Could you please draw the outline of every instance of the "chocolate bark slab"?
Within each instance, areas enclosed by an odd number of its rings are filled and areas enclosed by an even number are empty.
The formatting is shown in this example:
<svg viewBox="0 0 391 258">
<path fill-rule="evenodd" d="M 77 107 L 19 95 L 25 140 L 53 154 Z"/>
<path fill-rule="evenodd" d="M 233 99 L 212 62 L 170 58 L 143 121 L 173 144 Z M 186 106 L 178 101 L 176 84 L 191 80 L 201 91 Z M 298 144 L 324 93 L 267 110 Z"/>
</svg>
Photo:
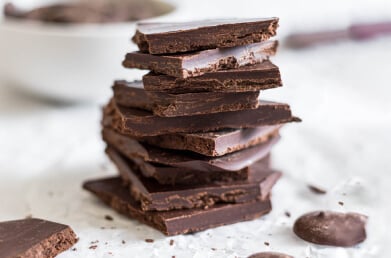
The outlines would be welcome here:
<svg viewBox="0 0 391 258">
<path fill-rule="evenodd" d="M 131 159 L 134 158 L 141 158 L 145 161 L 167 166 L 189 168 L 195 170 L 208 172 L 229 171 L 237 171 L 251 165 L 264 158 L 269 154 L 272 147 L 280 140 L 278 135 L 273 137 L 267 142 L 236 152 L 220 157 L 208 157 L 188 152 L 162 149 L 160 148 L 141 143 L 136 140 L 118 133 L 113 130 L 108 128 L 104 128 L 102 133 L 103 139 L 109 146 L 113 147 L 126 157 Z"/>
<path fill-rule="evenodd" d="M 0 222 L 0 257 L 5 258 L 12 258 L 16 257 L 25 258 L 36 257 L 47 258 L 56 256 L 60 253 L 70 248 L 77 242 L 77 238 L 75 234 L 69 226 L 57 223 L 39 219 L 22 219 L 24 220 L 19 220 Z"/>
<path fill-rule="evenodd" d="M 252 109 L 228 112 L 215 113 L 209 114 L 189 116 L 171 117 L 161 117 L 154 115 L 149 111 L 119 106 L 112 100 L 108 105 L 105 112 L 111 113 L 113 117 L 112 122 L 112 126 L 121 133 L 136 137 L 152 136 L 176 133 L 190 133 L 207 132 L 230 128 L 236 129 L 245 128 L 251 128 L 268 125 L 275 125 L 284 123 L 301 121 L 300 119 L 292 116 L 289 105 L 281 103 L 264 101 L 260 101 L 258 109 Z"/>
<path fill-rule="evenodd" d="M 145 92 L 142 88 L 142 82 L 138 81 L 132 82 L 120 81 L 116 81 L 113 87 L 114 94 L 114 98 L 119 105 L 132 108 L 140 108 L 153 111 L 153 114 L 162 117 L 166 117 L 187 116 L 214 113 L 231 111 L 235 111 L 247 109 L 254 109 L 258 107 L 258 102 L 259 92 L 247 92 L 233 93 L 211 92 L 191 93 L 179 94 L 172 94 L 161 92 Z"/>
<path fill-rule="evenodd" d="M 124 182 L 129 183 L 130 192 L 137 201 L 140 201 L 142 210 L 156 210 L 160 211 L 177 209 L 208 208 L 218 203 L 238 203 L 249 202 L 258 199 L 263 200 L 267 198 L 273 186 L 281 175 L 281 173 L 267 169 L 261 164 L 254 164 L 250 169 L 250 174 L 248 180 L 242 181 L 235 181 L 227 183 L 216 182 L 198 185 L 194 184 L 189 186 L 179 185 L 172 186 L 162 185 L 156 181 L 143 177 L 138 166 L 125 158 L 112 148 L 108 148 L 107 153 L 117 167 Z"/>
<path fill-rule="evenodd" d="M 267 41 L 265 42 L 257 43 L 229 48 L 220 48 L 182 54 L 162 55 L 155 55 L 139 52 L 132 52 L 127 54 L 122 64 L 127 68 L 135 68 L 152 70 L 157 73 L 165 74 L 171 76 L 184 79 L 185 78 L 199 76 L 208 72 L 213 72 L 221 70 L 232 69 L 248 65 L 252 65 L 260 63 L 267 59 L 271 56 L 275 55 L 277 49 L 278 43 L 277 41 Z"/>
<path fill-rule="evenodd" d="M 204 230 L 238 222 L 250 220 L 257 218 L 271 211 L 271 204 L 269 200 L 260 200 L 248 203 L 230 204 L 219 204 L 207 209 L 188 209 L 169 211 L 142 211 L 139 203 L 130 196 L 128 188 L 124 186 L 122 181 L 119 177 L 88 181 L 83 184 L 84 189 L 89 191 L 108 205 L 118 212 L 152 227 L 160 231 L 166 235 L 172 235 L 185 234 Z"/>
<path fill-rule="evenodd" d="M 282 125 L 273 125 L 271 126 L 262 126 L 253 128 L 237 129 L 225 129 L 218 131 L 203 133 L 181 133 L 161 135 L 146 137 L 138 137 L 137 141 L 145 142 L 151 145 L 163 148 L 178 150 L 185 150 L 190 151 L 207 156 L 220 156 L 234 152 L 268 141 L 273 136 L 277 135 Z M 107 112 L 104 113 L 102 123 L 104 127 L 111 127 L 112 123 L 112 116 L 108 109 Z"/>
<path fill-rule="evenodd" d="M 249 66 L 238 67 L 238 69 L 222 70 L 214 72 L 209 72 L 197 77 L 192 77 L 185 79 L 181 79 L 166 75 L 158 74 L 151 72 L 143 76 L 143 81 L 145 90 L 150 91 L 163 91 L 169 93 L 180 93 L 203 92 L 243 92 L 265 90 L 282 86 L 282 82 L 280 72 L 278 67 L 269 61 L 265 61 L 261 63 Z"/>
<path fill-rule="evenodd" d="M 232 19 L 219 19 L 211 20 L 176 23 L 139 23 L 137 27 L 136 32 L 132 39 L 138 46 L 141 51 L 152 54 L 159 54 L 185 52 L 226 47 L 231 47 L 249 44 L 264 41 L 276 35 L 276 30 L 278 26 L 278 18 L 274 18 Z"/>
</svg>

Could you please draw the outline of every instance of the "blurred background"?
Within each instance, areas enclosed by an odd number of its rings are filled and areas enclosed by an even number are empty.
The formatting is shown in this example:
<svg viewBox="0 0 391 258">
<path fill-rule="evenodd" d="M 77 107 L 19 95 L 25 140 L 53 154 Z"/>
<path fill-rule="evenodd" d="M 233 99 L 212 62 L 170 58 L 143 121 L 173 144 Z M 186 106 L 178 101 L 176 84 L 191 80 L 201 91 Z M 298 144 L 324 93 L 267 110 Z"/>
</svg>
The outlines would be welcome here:
<svg viewBox="0 0 391 258">
<path fill-rule="evenodd" d="M 275 166 L 282 169 L 285 175 L 274 191 L 275 200 L 269 231 L 274 233 L 273 248 L 296 255 L 312 257 L 384 257 L 387 239 L 391 237 L 387 231 L 386 218 L 391 215 L 389 200 L 391 180 L 390 150 L 391 142 L 391 89 L 389 80 L 391 67 L 391 0 L 347 0 L 343 1 L 277 0 L 273 1 L 243 0 L 197 0 L 138 1 L 132 3 L 126 1 L 114 0 L 107 7 L 103 1 L 91 1 L 96 8 L 89 17 L 74 10 L 63 10 L 56 16 L 47 15 L 48 22 L 35 21 L 40 14 L 28 12 L 37 7 L 58 2 L 30 0 L 14 0 L 7 10 L 9 17 L 0 19 L 0 220 L 12 218 L 30 213 L 44 217 L 52 216 L 76 225 L 82 232 L 88 227 L 80 221 L 92 214 L 81 212 L 76 218 L 70 213 L 82 208 L 80 184 L 83 179 L 96 175 L 109 173 L 112 169 L 103 152 L 99 128 L 101 107 L 110 98 L 113 79 L 137 80 L 146 72 L 123 69 L 121 63 L 126 52 L 137 49 L 130 40 L 135 30 L 135 21 L 142 18 L 153 21 L 182 21 L 226 17 L 281 17 L 277 38 L 281 44 L 278 54 L 272 60 L 281 70 L 284 87 L 260 93 L 262 98 L 289 103 L 295 114 L 303 119 L 302 124 L 289 126 L 283 131 L 283 138 L 273 154 Z M 346 250 L 311 247 L 297 242 L 289 232 L 290 220 L 281 222 L 284 210 L 289 208 L 293 219 L 306 210 L 327 209 L 361 212 L 370 215 L 369 240 L 360 247 Z M 257 250 L 257 237 L 244 247 L 221 245 L 226 254 L 216 252 L 216 256 L 227 254 L 247 255 Z M 195 245 L 181 251 L 184 256 L 208 248 L 208 243 L 196 244 L 197 237 L 182 240 Z M 313 197 L 307 191 L 306 184 L 312 184 L 326 189 L 331 193 L 324 197 Z M 51 199 L 41 193 L 51 190 L 58 194 L 57 199 Z M 59 203 L 67 208 L 67 212 L 52 208 Z M 107 9 L 103 19 L 93 15 Z M 346 204 L 342 207 L 337 204 L 341 199 Z M 0 7 L 6 3 L 0 0 Z"/>
</svg>

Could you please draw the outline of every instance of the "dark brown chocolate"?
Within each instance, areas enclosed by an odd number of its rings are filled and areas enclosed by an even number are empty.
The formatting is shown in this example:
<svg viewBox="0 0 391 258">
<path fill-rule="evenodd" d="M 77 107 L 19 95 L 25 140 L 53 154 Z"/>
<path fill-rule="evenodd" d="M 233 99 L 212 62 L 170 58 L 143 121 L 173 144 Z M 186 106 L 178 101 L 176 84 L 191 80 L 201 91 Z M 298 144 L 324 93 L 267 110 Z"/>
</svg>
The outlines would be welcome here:
<svg viewBox="0 0 391 258">
<path fill-rule="evenodd" d="M 138 46 L 141 51 L 152 54 L 160 54 L 185 52 L 226 47 L 231 47 L 249 44 L 264 41 L 275 35 L 278 24 L 278 18 L 233 19 L 222 19 L 199 21 L 176 23 L 139 23 L 135 34 L 132 39 Z"/>
<path fill-rule="evenodd" d="M 133 108 L 140 108 L 153 111 L 153 114 L 162 117 L 188 116 L 205 114 L 250 109 L 254 109 L 258 107 L 258 102 L 259 92 L 243 92 L 235 93 L 213 92 L 190 93 L 180 94 L 172 94 L 161 92 L 145 92 L 140 86 L 142 87 L 142 83 L 138 81 L 132 82 L 120 81 L 116 81 L 113 88 L 115 102 L 122 106 Z"/>
<path fill-rule="evenodd" d="M 277 41 L 268 41 L 264 42 L 229 48 L 220 48 L 182 54 L 164 55 L 155 55 L 139 52 L 132 52 L 127 54 L 123 62 L 123 66 L 127 68 L 135 68 L 152 70 L 157 73 L 165 74 L 171 76 L 184 79 L 185 78 L 199 76 L 208 72 L 215 72 L 221 70 L 234 69 L 239 67 L 261 63 L 266 60 L 271 56 L 275 55 L 278 45 Z"/>
<path fill-rule="evenodd" d="M 49 258 L 55 257 L 60 253 L 72 247 L 77 242 L 77 238 L 75 234 L 69 226 L 39 219 L 28 218 L 28 219 L 10 221 L 0 222 L 0 257 L 5 258 L 28 258 L 32 257 Z"/>
<path fill-rule="evenodd" d="M 121 179 L 117 177 L 84 182 L 83 187 L 92 193 L 108 205 L 117 211 L 141 222 L 157 229 L 166 235 L 175 235 L 196 232 L 220 226 L 257 218 L 271 211 L 271 204 L 269 200 L 255 201 L 247 203 L 231 204 L 219 204 L 207 209 L 188 209 L 169 211 L 142 211 L 140 205 L 131 196 L 127 187 L 124 187 Z"/>
<path fill-rule="evenodd" d="M 168 166 L 188 168 L 195 170 L 208 172 L 225 171 L 237 171 L 251 165 L 267 156 L 272 148 L 279 140 L 279 136 L 272 137 L 269 141 L 249 148 L 220 157 L 208 157 L 187 152 L 162 149 L 141 143 L 136 140 L 118 133 L 113 130 L 108 128 L 104 128 L 102 133 L 104 141 L 110 146 L 114 147 L 117 150 L 123 155 L 129 158 L 141 158 L 145 161 Z"/>
<path fill-rule="evenodd" d="M 289 105 L 281 103 L 262 101 L 259 102 L 259 107 L 255 109 L 199 115 L 191 116 L 169 117 L 161 117 L 153 115 L 151 112 L 143 110 L 131 108 L 126 108 L 118 105 L 112 99 L 105 109 L 105 113 L 112 115 L 112 126 L 121 133 L 136 137 L 154 136 L 159 135 L 177 133 L 194 133 L 215 131 L 228 128 L 240 129 L 241 128 L 251 128 L 269 125 L 275 125 L 284 123 L 301 121 L 300 119 L 292 116 Z"/>
<path fill-rule="evenodd" d="M 248 258 L 292 258 L 294 257 L 286 254 L 274 252 L 261 252 L 249 256 Z"/>
<path fill-rule="evenodd" d="M 185 79 L 181 79 L 166 75 L 158 74 L 151 72 L 143 76 L 143 81 L 145 90 L 150 91 L 163 91 L 169 93 L 178 93 L 207 92 L 243 92 L 265 90 L 282 86 L 282 82 L 279 68 L 269 61 L 264 61 L 262 63 L 250 66 L 239 67 L 238 69 L 222 70 L 215 72 L 209 72 L 197 77 L 193 77 Z"/>
<path fill-rule="evenodd" d="M 107 153 L 117 167 L 122 178 L 125 182 L 129 183 L 130 191 L 134 199 L 141 202 L 141 210 L 155 210 L 162 211 L 166 210 L 200 208 L 208 208 L 218 203 L 238 203 L 249 202 L 259 198 L 263 200 L 267 198 L 273 186 L 282 174 L 266 168 L 261 164 L 256 163 L 251 166 L 248 180 L 243 181 L 223 182 L 215 182 L 207 184 L 177 185 L 160 185 L 157 181 L 143 177 L 139 167 L 134 163 L 124 157 L 112 148 L 108 148 Z M 167 173 L 171 173 L 168 169 Z"/>
<path fill-rule="evenodd" d="M 296 235 L 302 239 L 312 243 L 323 245 L 346 247 L 353 246 L 362 242 L 366 239 L 366 233 L 365 228 L 367 216 L 356 213 L 343 213 L 328 211 L 317 211 L 305 214 L 298 218 L 294 224 L 293 230 Z"/>
<path fill-rule="evenodd" d="M 146 137 L 138 137 L 137 141 L 145 142 L 151 145 L 169 149 L 190 151 L 207 156 L 220 156 L 234 152 L 268 141 L 269 139 L 277 134 L 282 125 L 274 125 L 272 126 L 262 126 L 253 128 L 237 129 L 226 129 L 218 131 L 203 133 L 184 133 L 170 134 Z M 104 127 L 112 127 L 112 116 L 108 113 L 104 113 L 102 123 Z"/>
</svg>

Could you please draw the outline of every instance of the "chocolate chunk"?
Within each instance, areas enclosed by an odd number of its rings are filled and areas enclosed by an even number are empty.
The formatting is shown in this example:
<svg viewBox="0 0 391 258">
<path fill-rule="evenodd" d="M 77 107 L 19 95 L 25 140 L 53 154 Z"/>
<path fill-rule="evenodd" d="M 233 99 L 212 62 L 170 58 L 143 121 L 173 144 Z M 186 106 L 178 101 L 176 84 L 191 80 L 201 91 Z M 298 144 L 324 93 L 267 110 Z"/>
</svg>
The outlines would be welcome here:
<svg viewBox="0 0 391 258">
<path fill-rule="evenodd" d="M 326 194 L 327 192 L 327 191 L 316 186 L 310 185 L 308 185 L 308 187 L 313 193 L 318 194 Z"/>
<path fill-rule="evenodd" d="M 145 242 L 149 243 L 153 243 L 155 241 L 152 239 L 145 239 Z"/>
<path fill-rule="evenodd" d="M 274 252 L 261 252 L 249 256 L 248 258 L 292 258 L 294 257 L 286 254 L 285 254 Z"/>
<path fill-rule="evenodd" d="M 128 188 L 124 187 L 120 178 L 116 177 L 85 182 L 83 186 L 86 190 L 90 191 L 108 205 L 119 212 L 157 229 L 167 235 L 175 235 L 196 232 L 220 226 L 253 219 L 257 218 L 267 213 L 271 210 L 271 205 L 269 200 L 255 201 L 247 203 L 231 204 L 219 204 L 207 209 L 189 209 L 169 211 L 142 211 L 140 205 L 130 196 Z"/>
<path fill-rule="evenodd" d="M 362 242 L 366 239 L 365 225 L 367 220 L 366 216 L 356 213 L 343 213 L 328 211 L 316 211 L 304 215 L 298 218 L 295 223 L 293 229 L 296 235 L 304 240 L 317 244 L 344 247 L 352 246 Z"/>
<path fill-rule="evenodd" d="M 77 238 L 75 234 L 69 226 L 52 222 L 39 219 L 24 219 L 22 220 L 0 222 L 0 256 L 3 258 L 11 258 L 18 257 L 22 258 L 33 257 L 51 258 L 66 250 L 71 248 L 77 241 Z"/>
<path fill-rule="evenodd" d="M 143 81 L 145 90 L 150 91 L 163 91 L 169 93 L 209 92 L 243 92 L 265 90 L 282 86 L 282 82 L 279 68 L 269 61 L 264 61 L 262 63 L 250 66 L 244 66 L 237 69 L 224 70 L 206 73 L 200 76 L 182 79 L 166 75 L 158 74 L 151 72 L 143 76 Z"/>
<path fill-rule="evenodd" d="M 177 94 L 172 94 L 161 92 L 146 92 L 141 88 L 143 83 L 135 81 L 137 82 L 116 81 L 113 88 L 115 102 L 122 106 L 133 108 L 140 108 L 153 111 L 154 115 L 165 117 L 187 116 L 214 113 L 231 111 L 235 111 L 247 109 L 254 109 L 258 107 L 258 102 L 259 92 L 250 92 L 230 93 L 212 92 Z"/>
<path fill-rule="evenodd" d="M 169 186 L 160 184 L 154 180 L 143 177 L 137 165 L 126 159 L 113 149 L 109 148 L 106 152 L 117 167 L 122 178 L 125 182 L 130 184 L 130 190 L 134 199 L 141 202 L 141 210 L 155 210 L 162 211 L 166 210 L 200 208 L 208 208 L 218 203 L 239 203 L 252 201 L 256 199 L 267 199 L 271 189 L 281 175 L 281 173 L 273 171 L 262 166 L 253 165 L 250 170 L 249 180 L 224 183 L 215 182 L 207 184 L 196 185 L 196 184 L 185 186 L 181 185 Z"/>
<path fill-rule="evenodd" d="M 232 69 L 248 65 L 252 65 L 260 63 L 272 56 L 276 53 L 278 43 L 275 41 L 265 41 L 267 42 L 256 43 L 248 45 L 229 48 L 211 49 L 198 52 L 194 52 L 182 54 L 164 55 L 153 55 L 140 52 L 132 52 L 127 54 L 123 62 L 123 66 L 129 68 L 147 69 L 159 73 L 168 75 L 179 78 L 185 78 L 199 76 L 208 72 L 214 72 L 222 70 Z"/>
<path fill-rule="evenodd" d="M 226 47 L 231 47 L 249 44 L 264 41 L 275 35 L 278 24 L 278 18 L 253 19 L 221 19 L 200 21 L 177 23 L 139 23 L 135 34 L 132 39 L 138 46 L 141 51 L 153 54 L 159 54 L 185 52 Z"/>
<path fill-rule="evenodd" d="M 172 6 L 166 3 L 149 0 L 139 0 L 125 1 L 115 0 L 113 1 L 81 1 L 73 3 L 61 3 L 53 4 L 33 9 L 29 11 L 20 10 L 11 3 L 6 4 L 4 8 L 4 13 L 6 17 L 22 19 L 37 20 L 47 22 L 67 24 L 72 23 L 104 23 L 117 22 L 132 21 L 149 18 L 167 13 L 173 10 Z"/>
<path fill-rule="evenodd" d="M 219 157 L 207 157 L 191 153 L 163 149 L 147 145 L 129 137 L 120 134 L 109 128 L 104 128 L 102 133 L 104 141 L 110 146 L 114 147 L 117 150 L 123 155 L 128 158 L 140 158 L 147 162 L 150 162 L 167 166 L 179 167 L 184 168 L 189 168 L 193 170 L 214 172 L 219 171 L 235 171 L 240 170 L 262 159 L 268 155 L 273 145 L 277 143 L 279 139 L 279 136 L 272 137 L 269 141 L 243 150 Z"/>
<path fill-rule="evenodd" d="M 113 115 L 112 126 L 117 130 L 122 133 L 135 137 L 153 136 L 165 134 L 178 133 L 191 133 L 215 131 L 228 128 L 240 129 L 241 128 L 251 128 L 268 125 L 275 125 L 284 123 L 301 121 L 300 119 L 292 116 L 289 105 L 275 102 L 261 101 L 257 109 L 243 110 L 239 111 L 227 112 L 190 116 L 172 117 L 161 117 L 153 115 L 151 112 L 143 110 L 118 106 L 112 99 L 106 107 L 104 112 Z"/>
</svg>

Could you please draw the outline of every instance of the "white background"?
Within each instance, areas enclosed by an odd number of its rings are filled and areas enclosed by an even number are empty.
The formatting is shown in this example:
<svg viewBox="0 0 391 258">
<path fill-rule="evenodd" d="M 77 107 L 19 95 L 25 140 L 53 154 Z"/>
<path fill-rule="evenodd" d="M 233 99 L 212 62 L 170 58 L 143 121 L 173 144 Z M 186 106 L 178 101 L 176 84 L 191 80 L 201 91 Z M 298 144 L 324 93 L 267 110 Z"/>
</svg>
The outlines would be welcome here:
<svg viewBox="0 0 391 258">
<path fill-rule="evenodd" d="M 262 94 L 266 98 L 290 103 L 295 114 L 303 119 L 303 123 L 288 125 L 282 132 L 283 138 L 273 152 L 274 166 L 284 171 L 284 176 L 273 189 L 273 201 L 274 209 L 271 214 L 257 220 L 219 228 L 192 235 L 167 237 L 152 229 L 118 215 L 101 204 L 97 200 L 81 189 L 82 180 L 116 173 L 104 154 L 99 130 L 100 108 L 94 105 L 65 106 L 41 101 L 16 92 L 0 83 L 0 221 L 16 219 L 31 215 L 71 225 L 80 238 L 75 251 L 65 252 L 60 257 L 188 257 L 245 257 L 255 252 L 269 250 L 285 252 L 298 257 L 388 257 L 387 246 L 390 240 L 389 223 L 385 219 L 391 215 L 389 198 L 391 181 L 390 149 L 391 111 L 389 74 L 391 70 L 391 37 L 386 37 L 366 42 L 349 42 L 297 51 L 281 48 L 279 54 L 272 60 L 280 67 L 284 82 L 284 88 L 268 91 Z M 280 16 L 280 39 L 289 32 L 314 28 L 332 28 L 346 25 L 353 21 L 377 21 L 391 16 L 391 1 L 242 1 L 179 1 L 181 6 L 171 19 L 186 19 L 241 16 L 245 17 Z M 344 249 L 312 245 L 298 239 L 290 230 L 294 219 L 303 213 L 316 209 L 328 209 L 342 211 L 356 211 L 369 215 L 368 240 L 357 247 Z M 323 196 L 314 195 L 306 188 L 309 183 L 328 189 L 328 193 Z M 96 250 L 89 250 L 90 241 L 100 240 Z M 113 216 L 115 221 L 108 221 L 103 218 L 107 214 Z M 288 210 L 293 216 L 289 219 L 283 214 Z M 146 238 L 156 239 L 154 243 L 145 243 Z M 170 247 L 169 240 L 174 238 L 175 244 Z M 338 201 L 344 202 L 344 206 L 339 206 Z"/>
</svg>

